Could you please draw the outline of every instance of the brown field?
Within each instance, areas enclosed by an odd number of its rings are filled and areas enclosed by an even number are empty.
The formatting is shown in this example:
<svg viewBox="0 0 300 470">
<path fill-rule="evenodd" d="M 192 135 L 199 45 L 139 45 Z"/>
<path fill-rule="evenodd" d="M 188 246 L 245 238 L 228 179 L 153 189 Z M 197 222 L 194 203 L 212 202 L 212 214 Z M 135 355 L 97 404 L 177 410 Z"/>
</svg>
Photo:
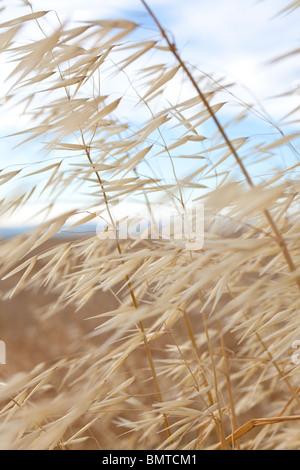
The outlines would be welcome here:
<svg viewBox="0 0 300 470">
<path fill-rule="evenodd" d="M 6 382 L 16 374 L 31 371 L 42 363 L 45 368 L 50 367 L 61 359 L 71 359 L 95 352 L 109 337 L 108 333 L 94 338 L 90 335 L 94 327 L 99 325 L 99 320 L 93 320 L 89 317 L 118 308 L 118 303 L 111 292 L 98 292 L 84 308 L 77 313 L 74 306 L 67 306 L 49 318 L 45 317 L 47 306 L 55 301 L 55 295 L 47 293 L 45 288 L 23 290 L 8 300 L 3 299 L 4 295 L 16 285 L 20 276 L 16 275 L 1 282 L 0 318 L 1 338 L 6 344 L 7 352 L 6 365 L 0 365 L 0 381 Z M 118 413 L 115 409 L 113 414 L 108 413 L 104 420 L 104 427 L 100 420 L 89 432 L 87 441 L 78 445 L 72 445 L 65 447 L 72 449 L 125 449 L 131 447 L 132 439 L 123 436 L 123 431 L 114 423 Z M 141 346 L 132 353 L 127 361 L 125 369 L 127 378 L 136 376 L 132 392 L 133 396 L 142 397 L 144 412 L 151 409 L 157 398 L 144 350 Z M 180 318 L 172 329 L 151 345 L 152 357 L 159 361 L 168 358 L 167 346 L 177 344 L 175 339 L 180 339 L 185 328 L 184 321 Z M 262 403 L 240 413 L 240 421 L 245 422 L 264 413 L 264 401 Z M 228 354 L 234 356 L 239 350 L 235 336 L 227 332 L 224 337 Z M 203 333 L 203 324 L 196 309 L 190 317 L 190 322 L 194 335 Z M 48 250 L 61 243 L 73 240 L 59 238 L 44 244 L 43 250 Z M 51 384 L 56 387 L 45 396 L 56 397 L 60 387 L 60 374 Z M 162 394 L 169 394 L 168 381 L 160 376 Z M 72 424 L 70 431 L 74 433 L 86 422 L 81 419 Z M 139 414 L 139 410 L 132 410 L 122 414 L 129 419 Z M 212 317 L 207 323 L 212 332 L 217 329 L 217 323 Z M 183 441 L 187 443 L 193 437 L 197 437 L 197 433 L 189 433 Z M 199 355 L 207 356 L 207 348 L 204 346 L 199 348 Z M 221 347 L 217 346 L 214 351 L 215 357 L 222 356 Z M 139 446 L 133 437 L 134 448 L 145 448 L 144 442 Z M 147 449 L 157 446 L 155 437 L 152 446 L 150 438 Z M 38 262 L 34 271 L 39 272 L 43 264 Z M 259 431 L 254 430 L 247 435 L 255 437 Z M 229 299 L 227 295 L 220 302 L 223 306 Z M 230 426 L 228 422 L 224 427 L 230 434 Z M 106 353 L 110 354 L 109 346 Z"/>
<path fill-rule="evenodd" d="M 55 300 L 55 295 L 47 293 L 46 289 L 42 287 L 38 290 L 27 289 L 16 294 L 12 299 L 3 300 L 4 295 L 14 287 L 20 277 L 17 275 L 0 282 L 0 339 L 6 343 L 6 365 L 0 365 L 0 380 L 5 380 L 13 374 L 25 371 L 29 372 L 41 362 L 51 363 L 65 356 L 70 357 L 93 347 L 97 347 L 97 341 L 87 337 L 94 325 L 92 320 L 86 321 L 87 317 L 115 308 L 117 303 L 112 294 L 108 293 L 97 294 L 92 300 L 88 307 L 83 308 L 80 312 L 75 312 L 73 306 L 68 306 L 56 315 L 46 319 L 44 317 L 45 307 Z M 67 240 L 58 239 L 44 244 L 44 249 L 50 249 L 58 243 L 66 242 Z M 36 269 L 40 269 L 41 263 L 37 263 Z"/>
</svg>

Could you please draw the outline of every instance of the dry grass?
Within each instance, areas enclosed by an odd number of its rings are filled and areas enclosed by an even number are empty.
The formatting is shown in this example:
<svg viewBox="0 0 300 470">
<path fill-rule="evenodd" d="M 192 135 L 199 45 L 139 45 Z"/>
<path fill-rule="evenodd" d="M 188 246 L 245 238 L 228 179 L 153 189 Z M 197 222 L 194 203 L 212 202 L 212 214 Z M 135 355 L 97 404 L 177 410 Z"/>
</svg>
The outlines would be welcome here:
<svg viewBox="0 0 300 470">
<path fill-rule="evenodd" d="M 295 142 L 298 132 L 287 134 L 276 125 L 274 141 L 258 142 L 248 136 L 230 139 L 230 126 L 221 124 L 228 84 L 211 79 L 185 64 L 177 48 L 145 2 L 141 0 L 158 29 L 158 37 L 141 39 L 140 26 L 128 20 L 98 20 L 75 28 L 61 24 L 53 12 L 33 12 L 2 25 L 1 45 L 3 53 L 16 60 L 7 101 L 24 106 L 23 114 L 30 117 L 30 128 L 17 134 L 26 142 L 39 139 L 50 154 L 42 161 L 1 170 L 0 179 L 2 187 L 1 214 L 20 211 L 33 197 L 44 203 L 45 222 L 24 235 L 0 242 L 1 307 L 2 334 L 6 334 L 9 363 L 1 372 L 0 444 L 2 449 L 299 449 L 299 367 L 291 361 L 294 340 L 300 340 L 300 299 L 299 182 L 293 178 L 299 156 Z M 144 198 L 149 207 L 153 201 L 184 208 L 189 200 L 205 203 L 205 245 L 197 249 L 174 237 L 154 241 L 110 239 L 104 235 L 52 240 L 59 230 L 108 217 L 113 230 L 118 226 L 111 209 L 117 200 L 135 196 Z M 275 171 L 257 185 L 247 161 L 276 162 L 278 147 L 289 146 L 297 163 Z M 54 217 L 61 200 L 84 194 L 82 207 Z M 16 196 L 9 185 L 24 176 L 28 185 Z M 27 41 L 27 24 L 36 24 L 39 40 Z M 184 96 L 173 96 L 170 90 L 184 83 Z M 253 111 L 242 103 L 238 121 Z M 177 168 L 178 160 L 188 162 L 184 176 Z M 52 31 L 44 20 L 51 14 L 53 22 Z M 201 134 L 205 122 L 208 134 Z M 291 10 L 300 2 L 292 2 Z"/>
</svg>

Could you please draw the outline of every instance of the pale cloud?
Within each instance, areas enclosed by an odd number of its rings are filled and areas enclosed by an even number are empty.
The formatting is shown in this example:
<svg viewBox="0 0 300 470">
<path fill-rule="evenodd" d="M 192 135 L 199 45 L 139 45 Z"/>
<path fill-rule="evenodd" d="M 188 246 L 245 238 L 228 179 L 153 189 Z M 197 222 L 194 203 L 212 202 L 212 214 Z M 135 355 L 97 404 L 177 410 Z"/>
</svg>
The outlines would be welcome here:
<svg viewBox="0 0 300 470">
<path fill-rule="evenodd" d="M 297 57 L 271 66 L 267 65 L 268 61 L 297 47 L 299 39 L 300 10 L 296 11 L 293 15 L 274 17 L 287 3 L 283 0 L 277 0 L 258 2 L 250 0 L 239 2 L 235 0 L 212 0 L 208 2 L 198 2 L 186 1 L 177 3 L 177 7 L 170 12 L 171 16 L 168 25 L 168 17 L 165 18 L 166 24 L 175 34 L 176 39 L 180 46 L 184 58 L 208 73 L 220 72 L 249 89 L 260 100 L 282 93 L 291 88 L 299 73 L 299 67 L 295 66 Z M 290 109 L 290 105 L 295 106 L 300 104 L 299 99 L 295 96 L 292 100 L 287 100 L 284 104 L 279 101 L 267 101 L 265 105 L 274 118 L 278 118 Z M 239 89 L 239 96 L 244 99 L 249 99 L 250 95 Z"/>
<path fill-rule="evenodd" d="M 237 0 L 213 0 L 207 1 L 183 0 L 148 0 L 149 4 L 166 28 L 173 33 L 183 57 L 188 61 L 208 73 L 220 73 L 248 88 L 260 100 L 280 94 L 293 87 L 295 82 L 299 77 L 299 68 L 295 66 L 295 58 L 276 65 L 266 66 L 267 61 L 296 47 L 299 39 L 300 9 L 291 15 L 274 17 L 286 4 L 286 0 L 268 0 L 262 1 L 246 0 L 242 2 Z M 32 0 L 33 6 L 40 10 L 56 10 L 61 19 L 71 18 L 76 21 L 107 17 L 130 16 L 134 20 L 149 27 L 154 26 L 139 0 L 103 0 L 99 2 L 92 0 Z M 299 105 L 299 95 L 295 94 L 290 100 L 286 100 L 284 104 L 279 100 L 266 102 L 267 109 L 276 119 L 289 111 L 290 107 Z M 24 14 L 27 9 L 19 7 L 24 3 L 19 0 L 10 0 L 7 11 L 2 14 L 4 22 L 8 15 Z M 246 100 L 252 98 L 241 87 L 238 92 L 240 97 Z M 5 93 L 5 86 L 0 83 L 1 91 Z"/>
</svg>

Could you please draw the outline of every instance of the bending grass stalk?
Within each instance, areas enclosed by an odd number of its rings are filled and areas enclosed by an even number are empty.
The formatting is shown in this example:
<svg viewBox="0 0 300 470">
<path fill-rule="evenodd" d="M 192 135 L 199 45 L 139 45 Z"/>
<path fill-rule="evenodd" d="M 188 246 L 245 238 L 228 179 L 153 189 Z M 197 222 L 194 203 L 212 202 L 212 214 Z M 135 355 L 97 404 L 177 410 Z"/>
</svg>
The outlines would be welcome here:
<svg viewBox="0 0 300 470">
<path fill-rule="evenodd" d="M 267 418 L 253 419 L 249 421 L 236 430 L 233 435 L 229 435 L 226 439 L 226 443 L 230 443 L 239 439 L 256 427 L 270 425 L 285 422 L 297 421 L 300 420 L 300 415 L 294 415 L 296 416 L 275 417 Z M 221 444 L 218 444 L 210 450 L 221 450 Z"/>
<path fill-rule="evenodd" d="M 197 382 L 196 378 L 190 367 L 185 359 L 183 354 L 172 333 L 170 332 L 169 331 L 169 335 L 176 346 L 180 356 L 182 360 L 185 364 L 195 383 L 195 387 L 197 391 L 198 393 L 199 391 L 199 386 Z M 203 441 L 205 432 L 207 425 L 203 425 L 203 426 L 200 431 L 200 434 L 198 439 L 199 443 Z M 216 426 L 218 430 L 219 423 L 218 421 L 212 412 L 210 414 L 216 425 Z M 208 408 L 208 406 L 203 397 L 199 394 L 200 399 L 206 408 Z M 209 385 L 203 371 L 201 371 L 206 382 L 207 386 Z M 212 399 L 212 404 L 214 404 L 213 397 Z M 212 395 L 210 391 L 209 392 L 209 393 L 212 398 Z M 193 426 L 192 424 L 191 427 Z"/>
<path fill-rule="evenodd" d="M 296 392 L 295 395 L 290 398 L 284 407 L 281 411 L 278 416 L 280 417 L 286 412 L 288 408 L 292 403 L 295 399 L 299 400 L 298 396 L 300 392 L 300 387 L 299 387 Z"/>
<path fill-rule="evenodd" d="M 219 419 L 217 423 L 218 433 L 219 431 L 220 445 L 221 449 L 224 450 L 228 447 L 228 443 L 225 439 L 223 423 L 223 415 L 220 400 L 219 390 L 217 376 L 216 368 L 213 353 L 213 351 L 209 335 L 207 324 L 206 317 L 201 296 L 201 295 L 198 291 L 198 296 L 200 301 L 201 307 L 201 311 L 204 329 L 207 341 L 212 368 L 213 373 L 214 385 L 217 403 L 218 407 Z"/>
<path fill-rule="evenodd" d="M 192 329 L 188 316 L 185 310 L 182 310 L 183 314 L 183 316 L 187 331 L 190 338 L 193 349 L 198 363 L 200 372 L 202 376 L 205 386 L 208 387 L 209 383 L 206 377 L 201 363 L 201 359 L 198 350 L 196 343 L 196 342 Z M 212 395 L 211 390 L 208 390 L 208 395 L 210 406 L 213 406 L 214 402 L 213 396 Z"/>
<path fill-rule="evenodd" d="M 238 428 L 234 402 L 232 391 L 230 373 L 230 367 L 229 367 L 224 338 L 220 321 L 218 321 L 219 334 L 220 338 L 221 347 L 224 360 L 225 368 L 225 374 L 227 386 L 229 400 L 232 418 L 232 426 L 233 432 L 232 436 L 234 435 L 234 433 Z M 237 450 L 240 450 L 240 446 L 239 441 L 240 440 L 236 439 L 236 446 Z M 233 445 L 234 447 L 234 441 L 232 437 L 232 447 Z"/>
<path fill-rule="evenodd" d="M 189 321 L 188 316 L 185 310 L 182 310 L 185 323 L 188 334 L 190 338 L 191 342 L 198 364 L 200 373 L 206 387 L 209 387 L 209 383 L 206 376 L 201 363 L 201 359 L 198 350 L 193 332 Z M 219 413 L 220 419 L 218 420 L 212 413 L 212 417 L 215 423 L 216 427 L 216 432 L 220 439 L 224 444 L 224 450 L 226 445 L 224 438 L 224 432 L 222 435 L 222 416 L 220 406 L 219 408 Z M 210 388 L 207 393 L 210 405 L 213 406 L 215 402 Z M 201 442 L 202 436 L 204 437 L 205 426 L 201 429 L 199 437 L 199 442 Z M 200 394 L 200 398 L 203 402 L 204 399 Z M 213 357 L 211 355 L 213 364 L 214 365 Z M 218 397 L 218 392 L 216 391 L 217 399 Z M 207 335 L 208 339 L 209 339 L 207 331 Z M 216 380 L 215 383 L 216 385 Z"/>
<path fill-rule="evenodd" d="M 81 129 L 82 140 L 85 147 L 85 151 L 89 161 L 93 168 L 100 186 L 104 199 L 106 208 L 110 219 L 115 231 L 116 237 L 116 244 L 118 252 L 121 256 L 122 252 L 118 237 L 118 233 L 116 228 L 115 223 L 110 210 L 108 201 L 106 193 L 100 176 L 93 162 L 88 149 L 86 147 L 83 134 Z M 159 402 L 163 404 L 163 400 L 158 381 L 154 363 L 150 348 L 147 339 L 144 327 L 142 321 L 139 322 L 139 327 L 143 337 L 144 346 L 146 351 L 147 357 L 149 364 L 157 396 Z M 130 282 L 130 280 L 126 273 L 125 278 L 135 310 L 139 309 L 138 308 L 138 304 Z M 172 436 L 167 415 L 163 412 L 163 417 L 166 431 L 169 439 Z M 123 259 L 121 263 L 124 263 Z"/>
<path fill-rule="evenodd" d="M 233 145 L 211 107 L 188 68 L 181 58 L 177 50 L 175 43 L 172 43 L 166 32 L 153 12 L 148 5 L 145 0 L 140 0 L 156 24 L 160 31 L 162 36 L 166 41 L 172 54 L 174 55 L 178 62 L 185 72 L 209 113 L 214 122 L 232 154 L 235 158 L 248 184 L 253 189 L 255 186 L 247 170 Z M 296 268 L 288 249 L 286 243 L 279 230 L 268 209 L 265 209 L 263 212 L 269 223 L 274 233 L 277 242 L 281 250 L 291 272 L 295 272 Z M 295 279 L 297 285 L 300 291 L 300 278 L 298 274 Z"/>
<path fill-rule="evenodd" d="M 116 243 L 117 249 L 120 255 L 123 254 L 119 242 L 116 227 L 110 209 L 106 193 L 104 188 L 103 183 L 98 171 L 95 166 L 87 146 L 85 142 L 84 135 L 81 128 L 79 129 L 81 136 L 82 142 L 85 148 L 85 152 L 88 159 L 94 171 L 102 192 L 106 208 L 113 227 L 115 231 L 116 235 Z M 149 364 L 151 372 L 155 387 L 158 401 L 163 404 L 163 400 L 158 381 L 154 363 L 151 352 L 143 325 L 141 320 L 138 325 L 143 336 L 143 340 Z M 132 300 L 135 309 L 138 309 L 138 304 L 130 283 L 129 277 L 125 275 L 126 281 Z M 163 413 L 163 417 L 168 438 L 170 438 L 172 434 L 171 433 L 167 415 Z M 61 79 L 64 80 L 62 72 L 58 64 L 57 66 Z M 66 87 L 64 87 L 69 102 L 71 99 L 70 95 Z M 38 21 L 37 22 L 39 27 L 45 36 L 47 36 L 41 27 Z M 52 54 L 54 61 L 57 62 L 53 54 Z M 32 10 L 33 11 L 32 5 L 28 2 Z"/>
<path fill-rule="evenodd" d="M 216 369 L 208 330 L 207 325 L 205 313 L 203 307 L 203 303 L 201 294 L 198 290 L 198 297 L 200 302 L 202 314 L 203 324 L 207 341 L 212 366 L 214 381 L 214 385 L 217 403 L 218 407 L 219 419 L 218 419 L 213 415 L 214 420 L 221 444 L 222 450 L 225 450 L 226 446 L 223 424 L 223 420 L 222 411 L 220 403 L 220 399 L 218 389 L 218 385 Z M 202 374 L 205 382 L 208 386 L 209 384 L 203 370 L 195 339 L 187 314 L 185 310 L 183 310 L 183 315 L 186 327 L 199 365 L 200 371 Z M 211 407 L 215 402 L 211 390 L 209 390 L 208 395 L 210 401 Z M 191 259 L 193 259 L 192 253 L 190 252 Z"/>
</svg>

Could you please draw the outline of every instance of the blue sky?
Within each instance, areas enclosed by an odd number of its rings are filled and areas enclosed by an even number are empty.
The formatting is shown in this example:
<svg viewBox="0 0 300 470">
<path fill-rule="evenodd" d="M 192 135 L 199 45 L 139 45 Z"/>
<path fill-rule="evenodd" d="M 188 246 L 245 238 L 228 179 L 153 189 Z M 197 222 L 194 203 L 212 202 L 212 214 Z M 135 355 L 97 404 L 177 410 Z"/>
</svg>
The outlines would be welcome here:
<svg viewBox="0 0 300 470">
<path fill-rule="evenodd" d="M 293 88 L 300 79 L 299 66 L 295 67 L 295 57 L 278 64 L 270 66 L 266 64 L 272 58 L 286 53 L 299 45 L 300 8 L 289 15 L 275 15 L 287 5 L 287 0 L 183 0 L 149 0 L 149 4 L 167 29 L 174 34 L 178 46 L 183 58 L 208 73 L 220 72 L 249 88 L 254 95 L 261 100 Z M 107 17 L 129 17 L 148 28 L 154 28 L 153 23 L 146 13 L 139 0 L 102 0 L 98 2 L 90 0 L 33 0 L 32 4 L 38 10 L 56 10 L 62 20 L 71 18 L 76 21 Z M 1 14 L 4 22 L 7 17 L 27 13 L 22 0 L 2 0 L 3 6 L 7 2 L 9 8 Z M 283 111 L 282 103 L 272 102 L 265 104 L 277 119 Z"/>
<path fill-rule="evenodd" d="M 284 54 L 299 46 L 300 9 L 292 14 L 276 16 L 276 13 L 286 6 L 286 0 L 266 0 L 262 1 L 244 0 L 149 0 L 149 5 L 157 15 L 162 23 L 174 36 L 182 56 L 188 62 L 209 74 L 221 74 L 240 84 L 235 91 L 240 99 L 253 102 L 262 102 L 265 108 L 275 121 L 279 121 L 290 109 L 300 104 L 300 93 L 295 92 L 289 99 L 269 99 L 290 90 L 296 90 L 300 78 L 297 55 L 276 64 L 267 64 L 271 59 Z M 128 17 L 141 24 L 152 34 L 155 27 L 138 0 L 119 1 L 115 0 L 102 0 L 98 2 L 94 0 L 38 0 L 31 2 L 37 10 L 56 10 L 61 19 L 86 20 L 106 17 Z M 8 161 L 13 164 L 26 160 L 39 159 L 32 154 L 38 154 L 39 148 L 36 144 L 12 150 L 14 143 L 12 139 L 0 141 L 1 155 L 0 159 L 1 167 Z M 21 119 L 17 120 L 18 109 L 13 109 L 0 117 L 0 135 L 11 133 L 26 124 Z M 2 5 L 8 5 L 8 9 L 2 13 L 2 21 L 27 13 L 22 0 L 2 0 Z M 268 131 L 268 127 L 255 119 L 248 119 L 243 126 L 231 132 L 253 134 Z M 278 153 L 278 165 L 292 156 Z M 3 77 L 10 68 L 0 61 Z M 3 97 L 7 89 L 5 83 L 0 83 L 0 91 Z M 268 167 L 259 167 L 260 172 L 268 171 Z M 292 127 L 287 126 L 285 130 L 290 131 Z M 223 115 L 225 121 L 229 116 Z M 179 172 L 181 167 L 178 161 Z"/>
</svg>

